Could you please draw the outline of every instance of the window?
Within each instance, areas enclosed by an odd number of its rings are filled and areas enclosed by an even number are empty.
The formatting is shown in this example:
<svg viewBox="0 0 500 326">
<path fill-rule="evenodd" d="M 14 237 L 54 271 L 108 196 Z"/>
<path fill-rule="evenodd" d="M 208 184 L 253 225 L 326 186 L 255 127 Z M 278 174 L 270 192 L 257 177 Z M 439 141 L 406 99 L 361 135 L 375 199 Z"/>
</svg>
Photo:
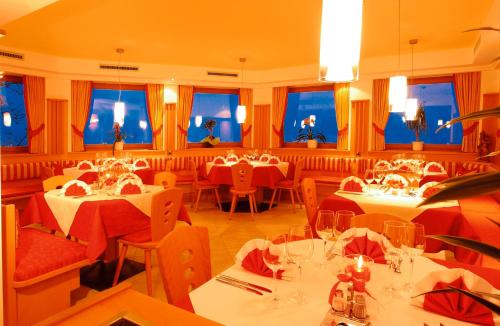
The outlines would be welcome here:
<svg viewBox="0 0 500 326">
<path fill-rule="evenodd" d="M 205 128 L 205 123 L 210 120 L 216 121 L 212 132 L 212 136 L 220 139 L 221 143 L 241 143 L 241 125 L 237 123 L 236 116 L 236 111 L 239 101 L 239 94 L 238 90 L 222 90 L 200 89 L 195 89 L 191 115 L 188 130 L 188 143 L 200 143 L 210 135 L 210 131 Z"/>
<path fill-rule="evenodd" d="M 427 129 L 421 133 L 420 138 L 425 144 L 448 145 L 457 145 L 461 144 L 462 138 L 462 128 L 461 124 L 455 124 L 437 133 L 434 132 L 438 127 L 444 124 L 448 121 L 459 116 L 458 107 L 456 103 L 453 81 L 433 82 L 417 83 L 408 86 L 408 91 L 409 97 L 417 98 L 419 105 L 423 105 L 427 124 Z M 387 144 L 409 144 L 416 139 L 414 132 L 408 129 L 405 122 L 403 113 L 397 113 L 391 112 L 385 130 L 385 140 Z"/>
<path fill-rule="evenodd" d="M 84 143 L 87 145 L 112 144 L 114 140 L 113 126 L 115 119 L 114 104 L 118 101 L 119 93 L 118 87 L 114 85 L 108 85 L 108 87 L 102 88 L 97 84 L 92 91 L 91 106 L 89 117 L 84 133 Z M 120 100 L 125 103 L 125 113 L 123 123 L 121 129 L 125 136 L 124 140 L 126 144 L 152 144 L 152 132 L 147 107 L 145 90 L 139 86 L 124 87 L 121 91 L 121 96 Z"/>
<path fill-rule="evenodd" d="M 333 144 L 337 142 L 337 134 L 338 130 L 335 110 L 334 93 L 332 87 L 329 86 L 330 90 L 323 88 L 309 87 L 299 88 L 290 88 L 288 95 L 287 105 L 284 122 L 284 143 L 295 143 L 301 129 L 306 127 L 303 123 L 306 119 L 315 118 L 315 122 L 312 131 L 314 134 L 321 133 L 326 137 L 326 143 Z"/>
<path fill-rule="evenodd" d="M 1 135 L 1 146 L 9 148 L 26 148 L 28 145 L 27 129 L 28 125 L 24 97 L 24 86 L 21 78 L 16 77 L 4 76 L 0 81 L 0 106 L 2 114 Z"/>
</svg>

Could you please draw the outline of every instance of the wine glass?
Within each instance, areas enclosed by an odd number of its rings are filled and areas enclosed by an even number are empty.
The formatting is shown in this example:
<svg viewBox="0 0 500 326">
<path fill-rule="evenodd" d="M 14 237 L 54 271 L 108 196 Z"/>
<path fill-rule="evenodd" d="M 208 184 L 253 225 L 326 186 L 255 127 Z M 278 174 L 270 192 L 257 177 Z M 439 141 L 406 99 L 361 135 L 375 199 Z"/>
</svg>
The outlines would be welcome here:
<svg viewBox="0 0 500 326">
<path fill-rule="evenodd" d="M 305 301 L 304 297 L 302 279 L 302 271 L 304 263 L 309 260 L 312 256 L 314 249 L 313 236 L 311 227 L 308 225 L 292 225 L 289 230 L 285 247 L 288 258 L 294 263 L 296 264 L 299 270 L 299 286 L 297 290 L 296 302 L 301 304 Z"/>
<path fill-rule="evenodd" d="M 365 172 L 365 173 L 364 177 L 368 185 L 371 185 L 374 180 L 374 170 L 371 169 L 367 169 Z"/>
<path fill-rule="evenodd" d="M 326 267 L 327 259 L 327 254 L 326 249 L 327 241 L 333 239 L 333 230 L 335 226 L 335 215 L 333 211 L 329 210 L 319 210 L 317 214 L 316 225 L 316 232 L 323 241 L 324 255 L 321 265 L 322 267 Z"/>
<path fill-rule="evenodd" d="M 278 270 L 282 269 L 286 259 L 285 245 L 286 241 L 286 235 L 282 234 L 278 235 L 273 234 L 269 234 L 266 236 L 265 243 L 263 249 L 263 260 L 267 267 L 272 270 L 273 274 L 274 284 L 275 282 L 272 301 L 275 305 L 279 302 L 279 298 L 277 294 L 277 286 L 278 280 L 277 276 Z"/>
<path fill-rule="evenodd" d="M 333 231 L 335 236 L 337 243 L 341 234 L 351 228 L 352 219 L 355 215 L 353 211 L 345 210 L 340 210 L 336 212 L 335 221 L 335 226 Z M 340 243 L 340 254 L 343 259 L 344 256 L 344 250 L 345 244 L 343 239 Z M 342 270 L 342 265 L 338 267 Z"/>
<path fill-rule="evenodd" d="M 374 179 L 378 185 L 379 185 L 384 177 L 384 170 L 380 168 L 376 168 L 375 170 L 374 168 Z"/>
<path fill-rule="evenodd" d="M 425 247 L 426 242 L 425 235 L 425 230 L 424 225 L 417 223 L 409 223 L 406 225 L 403 243 L 402 247 L 405 254 L 409 257 L 411 265 L 410 276 L 409 281 L 406 287 L 406 290 L 411 291 L 414 287 L 413 276 L 414 268 L 414 264 L 415 258 L 423 254 Z"/>
<path fill-rule="evenodd" d="M 390 220 L 388 221 L 384 221 L 382 235 L 386 237 L 392 245 L 392 247 L 388 247 L 382 246 L 385 256 L 385 258 L 388 263 L 390 268 L 396 273 L 400 273 L 401 264 L 402 260 L 401 255 L 401 247 L 404 243 L 406 228 L 406 223 L 399 221 Z M 394 275 L 392 272 L 392 279 L 390 283 L 385 288 L 387 292 L 393 293 L 398 289 L 395 285 Z"/>
</svg>

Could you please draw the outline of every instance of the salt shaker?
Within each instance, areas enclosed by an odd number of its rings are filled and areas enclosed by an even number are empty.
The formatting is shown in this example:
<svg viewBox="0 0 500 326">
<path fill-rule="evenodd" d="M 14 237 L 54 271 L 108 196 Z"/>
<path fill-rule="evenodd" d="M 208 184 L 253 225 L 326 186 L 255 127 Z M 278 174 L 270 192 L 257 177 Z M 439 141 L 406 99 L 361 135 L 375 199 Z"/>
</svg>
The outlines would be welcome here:
<svg viewBox="0 0 500 326">
<path fill-rule="evenodd" d="M 361 295 L 356 295 L 354 299 L 354 301 L 352 311 L 354 317 L 358 319 L 363 319 L 367 318 L 367 314 L 365 298 Z"/>
<path fill-rule="evenodd" d="M 332 307 L 335 312 L 343 312 L 345 309 L 345 302 L 343 296 L 343 291 L 338 289 L 335 292 L 335 298 L 334 298 Z"/>
</svg>

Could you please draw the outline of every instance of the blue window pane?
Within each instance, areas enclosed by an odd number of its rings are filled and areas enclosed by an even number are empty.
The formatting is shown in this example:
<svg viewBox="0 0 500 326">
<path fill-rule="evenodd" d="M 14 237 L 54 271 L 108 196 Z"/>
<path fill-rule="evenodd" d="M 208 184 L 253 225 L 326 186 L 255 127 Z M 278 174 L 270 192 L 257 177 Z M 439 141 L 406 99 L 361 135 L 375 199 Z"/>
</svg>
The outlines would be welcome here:
<svg viewBox="0 0 500 326">
<path fill-rule="evenodd" d="M 213 137 L 220 137 L 220 142 L 241 142 L 241 125 L 236 122 L 236 111 L 239 101 L 239 95 L 233 94 L 195 93 L 193 101 L 192 111 L 189 123 L 188 134 L 188 143 L 197 143 L 209 135 L 209 131 L 204 128 L 204 123 L 210 119 L 216 121 L 216 125 L 213 131 Z"/>
<path fill-rule="evenodd" d="M 114 122 L 114 103 L 118 101 L 119 91 L 112 89 L 94 89 L 92 93 L 91 106 L 89 117 L 84 133 L 84 140 L 85 144 L 112 144 L 114 140 L 113 126 Z M 125 136 L 125 144 L 152 144 L 152 132 L 147 108 L 145 91 L 139 90 L 122 90 L 120 100 L 125 103 L 125 114 L 124 123 L 121 129 Z"/>
<path fill-rule="evenodd" d="M 326 138 L 326 143 L 336 143 L 338 130 L 336 118 L 334 96 L 334 91 L 315 91 L 311 92 L 296 92 L 288 94 L 287 106 L 284 123 L 284 140 L 286 143 L 295 142 L 299 131 L 301 128 L 301 122 L 312 115 L 316 115 L 316 121 L 313 130 L 314 133 L 323 133 Z"/>
<path fill-rule="evenodd" d="M 24 87 L 22 83 L 10 82 L 0 82 L 0 106 L 2 114 L 1 135 L 1 146 L 28 146 L 27 133 L 27 118 L 24 97 Z"/>
<path fill-rule="evenodd" d="M 418 98 L 418 103 L 424 107 L 427 125 L 427 129 L 420 134 L 420 140 L 428 144 L 461 144 L 463 128 L 461 124 L 455 124 L 435 134 L 436 129 L 448 121 L 459 116 L 459 112 L 457 107 L 453 83 L 418 84 L 409 86 L 409 97 Z M 385 130 L 385 139 L 387 144 L 408 144 L 415 140 L 415 134 L 407 128 L 403 118 L 405 114 L 391 112 Z"/>
</svg>

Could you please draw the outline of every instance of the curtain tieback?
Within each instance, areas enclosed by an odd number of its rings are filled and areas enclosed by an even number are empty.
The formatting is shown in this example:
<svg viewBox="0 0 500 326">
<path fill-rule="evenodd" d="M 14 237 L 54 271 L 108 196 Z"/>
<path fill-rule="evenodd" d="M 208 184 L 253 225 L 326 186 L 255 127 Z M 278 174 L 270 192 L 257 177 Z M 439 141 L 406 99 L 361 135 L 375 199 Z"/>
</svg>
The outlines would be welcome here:
<svg viewBox="0 0 500 326">
<path fill-rule="evenodd" d="M 153 136 L 157 136 L 158 135 L 161 133 L 163 128 L 163 124 L 162 124 L 157 128 L 159 129 L 157 129 L 152 132 Z"/>
<path fill-rule="evenodd" d="M 250 126 L 246 129 L 248 130 L 244 130 L 243 128 L 242 135 L 244 137 L 245 137 L 249 135 L 251 131 L 252 127 L 252 125 L 248 125 Z"/>
<path fill-rule="evenodd" d="M 348 131 L 348 125 L 345 126 L 345 127 L 339 130 L 338 131 L 338 137 L 342 137 L 347 135 Z"/>
<path fill-rule="evenodd" d="M 276 128 L 276 127 L 273 123 L 272 127 L 274 134 L 279 137 L 281 136 L 281 130 Z"/>
<path fill-rule="evenodd" d="M 72 126 L 71 125 L 73 133 L 80 137 L 81 138 L 85 137 L 84 136 L 83 132 L 78 129 L 73 123 Z"/>
<path fill-rule="evenodd" d="M 177 129 L 178 127 L 179 132 L 185 136 L 187 136 L 187 130 L 183 129 L 178 123 L 177 125 Z"/>
<path fill-rule="evenodd" d="M 467 128 L 463 130 L 463 135 L 464 137 L 469 135 L 473 132 L 474 132 L 476 128 L 477 128 L 479 123 L 477 121 L 472 124 L 472 125 Z"/>
<path fill-rule="evenodd" d="M 376 123 L 372 123 L 372 127 L 374 128 L 376 133 L 382 136 L 386 135 L 385 134 L 385 131 L 379 127 L 378 127 Z"/>
<path fill-rule="evenodd" d="M 38 135 L 45 127 L 45 124 L 41 124 L 38 128 L 34 129 L 30 129 L 29 132 L 29 139 L 31 139 Z"/>
</svg>

